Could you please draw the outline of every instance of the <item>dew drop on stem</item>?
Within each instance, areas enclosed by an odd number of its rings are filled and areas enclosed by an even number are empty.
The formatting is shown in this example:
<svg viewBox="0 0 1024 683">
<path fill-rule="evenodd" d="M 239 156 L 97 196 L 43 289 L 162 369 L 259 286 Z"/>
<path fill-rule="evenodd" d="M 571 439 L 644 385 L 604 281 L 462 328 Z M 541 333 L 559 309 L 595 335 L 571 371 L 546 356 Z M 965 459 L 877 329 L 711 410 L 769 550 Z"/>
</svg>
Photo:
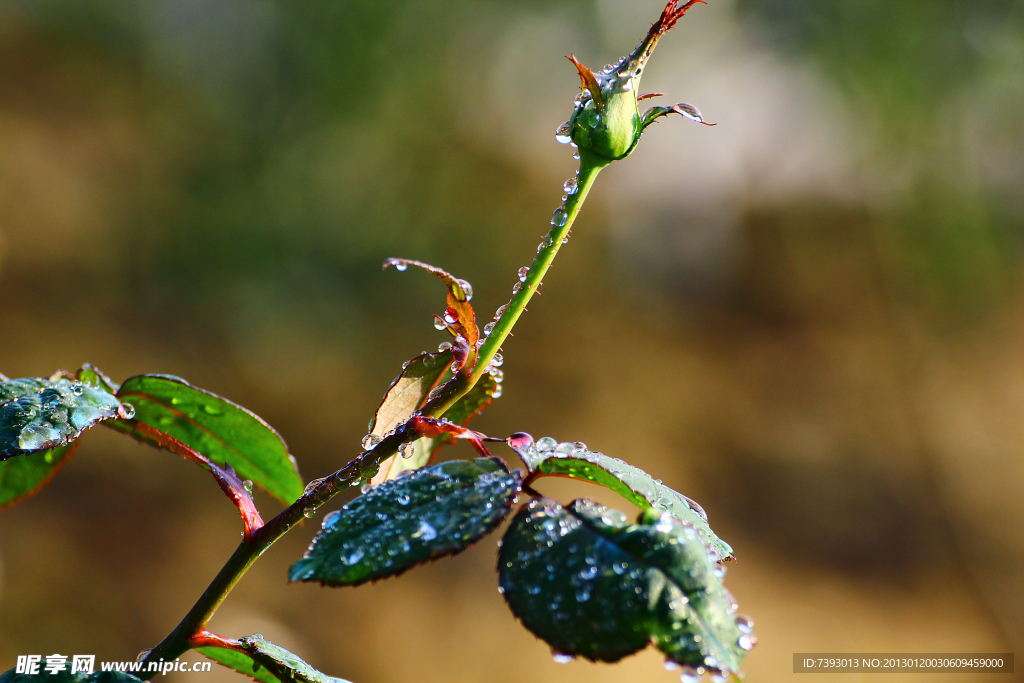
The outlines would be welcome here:
<svg viewBox="0 0 1024 683">
<path fill-rule="evenodd" d="M 527 278 L 530 271 L 530 269 L 528 266 L 521 267 L 518 272 L 518 277 L 520 282 L 524 282 Z"/>
<path fill-rule="evenodd" d="M 555 227 L 563 227 L 567 221 L 567 213 L 563 207 L 560 207 L 553 212 L 550 224 Z"/>
<path fill-rule="evenodd" d="M 578 189 L 578 182 L 576 177 L 572 177 L 567 180 L 564 184 L 563 188 L 566 193 L 570 195 L 575 194 Z"/>
<path fill-rule="evenodd" d="M 568 144 L 571 140 L 571 123 L 568 121 L 560 125 L 556 130 L 555 137 L 557 142 L 561 144 Z"/>
</svg>

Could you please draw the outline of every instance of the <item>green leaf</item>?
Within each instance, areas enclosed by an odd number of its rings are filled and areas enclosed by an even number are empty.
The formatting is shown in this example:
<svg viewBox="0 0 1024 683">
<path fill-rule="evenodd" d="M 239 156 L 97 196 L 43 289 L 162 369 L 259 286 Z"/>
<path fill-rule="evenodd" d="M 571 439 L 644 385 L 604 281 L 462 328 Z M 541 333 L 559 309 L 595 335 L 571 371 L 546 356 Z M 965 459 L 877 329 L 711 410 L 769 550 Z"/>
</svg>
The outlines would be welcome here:
<svg viewBox="0 0 1024 683">
<path fill-rule="evenodd" d="M 74 674 L 70 673 L 71 663 L 70 658 L 65 669 L 54 674 L 47 673 L 44 668 L 46 661 L 44 657 L 40 666 L 40 673 L 34 674 L 20 674 L 11 669 L 0 675 L 0 683 L 141 683 L 141 679 L 127 673 L 116 671 L 102 671 L 91 673 L 78 672 Z"/>
<path fill-rule="evenodd" d="M 474 460 L 449 461 L 420 469 L 376 487 L 324 518 L 323 527 L 302 559 L 292 566 L 289 575 L 290 581 L 319 581 L 322 585 L 339 586 L 355 585 L 398 574 L 424 561 L 460 552 L 497 527 L 510 511 L 521 488 L 521 471 L 510 473 L 502 461 L 496 458 L 481 458 Z"/>
<path fill-rule="evenodd" d="M 85 430 L 102 421 L 117 417 L 120 404 L 114 396 L 90 385 L 65 379 L 51 381 L 38 378 L 9 380 L 0 384 L 0 460 L 24 454 L 34 453 L 66 445 L 75 439 Z"/>
<path fill-rule="evenodd" d="M 35 494 L 47 485 L 72 456 L 79 442 L 74 442 L 70 444 L 45 451 L 10 459 L 0 462 L 0 510 L 14 505 Z"/>
<path fill-rule="evenodd" d="M 93 365 L 87 363 L 82 366 L 77 373 L 77 379 L 82 382 L 86 383 L 106 391 L 112 394 L 116 394 L 120 386 Z"/>
<path fill-rule="evenodd" d="M 695 502 L 651 477 L 645 472 L 621 460 L 588 450 L 581 442 L 557 442 L 549 437 L 540 438 L 535 444 L 529 434 L 519 433 L 509 438 L 509 443 L 532 471 L 542 475 L 567 477 L 595 483 L 610 489 L 643 509 L 654 508 L 665 511 L 696 528 L 700 536 L 725 560 L 733 558 L 733 549 L 711 530 L 704 510 Z"/>
<path fill-rule="evenodd" d="M 699 674 L 704 669 L 737 673 L 744 656 L 757 640 L 750 634 L 750 620 L 735 615 L 733 599 L 720 582 L 724 572 L 692 526 L 665 513 L 643 513 L 641 523 L 630 524 L 623 513 L 580 499 L 565 508 L 550 500 L 535 500 L 520 509 L 503 540 L 498 563 L 500 588 L 512 611 L 530 631 L 549 644 L 555 652 L 600 661 L 616 661 L 653 643 L 673 662 L 688 668 L 684 673 Z"/>
<path fill-rule="evenodd" d="M 248 410 L 221 397 L 191 385 L 181 378 L 164 375 L 142 375 L 126 379 L 116 395 L 136 407 L 134 421 L 120 422 L 114 425 L 149 443 L 153 443 L 153 439 L 140 433 L 131 426 L 135 422 L 141 422 L 172 437 L 204 455 L 220 466 L 231 465 L 241 479 L 248 479 L 286 503 L 293 503 L 303 493 L 303 483 L 298 473 L 296 464 L 281 436 L 261 418 Z"/>
<path fill-rule="evenodd" d="M 268 641 L 259 633 L 239 639 L 238 643 L 240 651 L 211 646 L 196 648 L 198 652 L 227 667 L 252 678 L 260 683 L 350 683 L 344 679 L 328 676 L 318 671 L 296 655 Z"/>
</svg>

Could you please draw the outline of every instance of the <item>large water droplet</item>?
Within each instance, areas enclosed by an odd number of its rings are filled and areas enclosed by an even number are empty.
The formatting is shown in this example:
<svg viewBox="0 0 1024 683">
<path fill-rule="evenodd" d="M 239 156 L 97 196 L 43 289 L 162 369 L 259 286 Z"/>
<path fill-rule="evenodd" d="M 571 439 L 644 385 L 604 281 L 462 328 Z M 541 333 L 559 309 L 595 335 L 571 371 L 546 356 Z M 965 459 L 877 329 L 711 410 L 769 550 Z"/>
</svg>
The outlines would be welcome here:
<svg viewBox="0 0 1024 683">
<path fill-rule="evenodd" d="M 518 277 L 520 282 L 524 282 L 527 278 L 530 271 L 530 267 L 525 266 L 518 269 Z"/>
<path fill-rule="evenodd" d="M 506 441 L 511 448 L 515 450 L 528 448 L 530 446 L 534 444 L 534 439 L 530 434 L 523 432 L 517 432 L 508 437 Z"/>
<path fill-rule="evenodd" d="M 444 352 L 448 351 L 452 349 L 452 342 L 442 342 L 438 347 L 438 352 Z"/>
<path fill-rule="evenodd" d="M 361 444 L 364 450 L 371 450 L 382 441 L 381 437 L 373 434 L 367 434 L 362 438 Z"/>
<path fill-rule="evenodd" d="M 556 130 L 555 137 L 557 142 L 561 144 L 568 144 L 571 140 L 571 123 L 568 121 L 560 125 Z"/>
<path fill-rule="evenodd" d="M 254 484 L 252 480 L 244 480 L 242 483 L 244 488 L 248 493 L 252 494 Z"/>
<path fill-rule="evenodd" d="M 465 294 L 467 302 L 473 299 L 473 289 L 471 285 L 468 281 L 460 279 L 456 279 L 456 281 L 463 290 Z"/>
<path fill-rule="evenodd" d="M 746 651 L 750 651 L 756 643 L 756 637 L 749 635 L 741 635 L 738 640 L 738 646 L 742 649 Z"/>
<path fill-rule="evenodd" d="M 553 212 L 550 224 L 555 227 L 561 227 L 566 224 L 568 216 L 563 207 L 560 207 Z"/>
<path fill-rule="evenodd" d="M 322 522 L 322 528 L 327 529 L 332 527 L 337 524 L 341 516 L 341 511 L 336 510 L 327 514 L 324 518 Z"/>
<path fill-rule="evenodd" d="M 406 271 L 409 265 L 403 262 L 397 261 L 393 263 L 393 264 L 397 271 L 402 272 Z"/>
<path fill-rule="evenodd" d="M 503 356 L 500 352 L 495 352 L 490 365 L 497 367 L 502 366 L 504 361 Z"/>
<path fill-rule="evenodd" d="M 441 316 L 435 315 L 434 318 L 434 327 L 438 330 L 442 330 L 446 329 L 447 325 L 445 321 Z"/>
<path fill-rule="evenodd" d="M 753 620 L 746 616 L 741 615 L 736 617 L 736 624 L 738 629 L 741 633 L 749 635 L 753 632 L 754 622 Z"/>
<path fill-rule="evenodd" d="M 565 182 L 563 186 L 564 191 L 569 195 L 575 194 L 578 189 L 578 183 L 576 177 L 572 177 Z"/>
<path fill-rule="evenodd" d="M 485 325 L 483 331 L 486 336 L 488 336 L 492 333 L 494 328 L 496 324 L 495 322 L 490 322 Z"/>
<path fill-rule="evenodd" d="M 124 419 L 133 419 L 136 413 L 136 411 L 133 405 L 129 403 L 121 403 L 118 407 L 117 412 L 119 418 Z"/>
<path fill-rule="evenodd" d="M 404 459 L 408 459 L 413 455 L 414 451 L 414 447 L 413 443 L 409 442 L 403 442 L 398 448 L 398 454 Z"/>
</svg>

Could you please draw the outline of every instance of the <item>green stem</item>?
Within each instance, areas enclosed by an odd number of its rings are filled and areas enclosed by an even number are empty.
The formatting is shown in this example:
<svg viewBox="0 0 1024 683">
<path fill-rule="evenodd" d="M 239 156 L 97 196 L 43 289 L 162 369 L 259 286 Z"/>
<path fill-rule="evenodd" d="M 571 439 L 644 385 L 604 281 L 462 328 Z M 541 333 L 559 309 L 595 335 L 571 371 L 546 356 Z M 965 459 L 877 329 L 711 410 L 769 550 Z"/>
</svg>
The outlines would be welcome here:
<svg viewBox="0 0 1024 683">
<path fill-rule="evenodd" d="M 513 296 L 507 308 L 478 352 L 476 363 L 471 373 L 462 379 L 453 391 L 424 407 L 421 414 L 437 417 L 441 416 L 475 386 L 476 382 L 487 372 L 491 361 L 499 350 L 540 285 L 564 240 L 568 235 L 581 208 L 599 172 L 611 162 L 580 148 L 580 167 L 577 177 L 577 191 L 563 203 L 568 218 L 563 226 L 553 226 L 544 239 L 545 247 L 540 250 L 531 265 L 529 273 L 520 290 Z"/>
<path fill-rule="evenodd" d="M 264 526 L 254 532 L 249 540 L 241 543 L 196 603 L 172 632 L 147 655 L 140 677 L 148 680 L 157 672 L 144 671 L 150 662 L 173 660 L 191 648 L 193 638 L 204 632 L 206 625 L 227 596 L 256 559 L 304 517 L 309 508 L 315 509 L 358 481 L 387 458 L 397 453 L 398 446 L 409 437 L 400 431 L 385 439 L 372 450 L 363 453 L 334 474 L 318 482 L 294 503 Z M 599 172 L 611 162 L 580 149 L 581 162 L 577 178 L 577 191 L 566 200 L 564 206 L 567 216 L 565 225 L 552 227 L 531 266 L 529 274 L 482 346 L 472 373 L 461 378 L 454 391 L 423 408 L 422 415 L 439 417 L 472 388 L 485 372 L 539 286 L 568 234 Z"/>
<path fill-rule="evenodd" d="M 372 450 L 362 453 L 335 473 L 311 484 L 300 498 L 265 525 L 254 532 L 249 540 L 243 540 L 193 607 L 169 635 L 150 651 L 139 674 L 140 678 L 147 679 L 158 673 L 146 671 L 149 662 L 173 660 L 192 648 L 192 638 L 202 633 L 210 619 L 226 597 L 257 558 L 293 527 L 304 519 L 310 509 L 314 510 L 364 478 L 385 459 L 396 453 L 399 446 L 406 438 L 401 431 L 385 439 Z"/>
</svg>

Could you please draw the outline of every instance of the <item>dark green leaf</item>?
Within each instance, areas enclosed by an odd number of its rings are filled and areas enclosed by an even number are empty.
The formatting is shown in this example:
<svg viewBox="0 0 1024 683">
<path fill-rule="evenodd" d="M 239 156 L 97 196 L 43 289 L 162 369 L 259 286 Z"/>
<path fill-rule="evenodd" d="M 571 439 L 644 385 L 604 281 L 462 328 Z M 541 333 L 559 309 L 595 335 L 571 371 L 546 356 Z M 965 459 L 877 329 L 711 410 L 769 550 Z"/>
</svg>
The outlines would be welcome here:
<svg viewBox="0 0 1024 683">
<path fill-rule="evenodd" d="M 111 394 L 84 383 L 62 379 L 52 381 L 36 378 L 9 380 L 0 384 L 0 460 L 24 454 L 39 452 L 68 444 L 90 427 L 102 421 L 117 417 L 120 404 Z"/>
<path fill-rule="evenodd" d="M 13 458 L 0 462 L 0 509 L 12 506 L 33 495 L 46 486 L 71 457 L 79 442 L 74 442 L 68 445 L 40 452 Z"/>
<path fill-rule="evenodd" d="M 65 669 L 54 674 L 47 673 L 44 669 L 47 660 L 43 659 L 40 668 L 41 673 L 33 674 L 23 674 L 15 673 L 15 669 L 11 669 L 0 675 L 0 683 L 141 683 L 141 679 L 127 673 L 115 671 L 89 673 L 79 672 L 74 674 L 70 673 L 71 663 L 70 658 Z"/>
<path fill-rule="evenodd" d="M 603 661 L 616 661 L 653 642 L 669 659 L 695 673 L 702 668 L 737 673 L 745 652 L 757 641 L 749 634 L 748 619 L 735 616 L 733 600 L 720 581 L 724 572 L 692 526 L 665 513 L 646 513 L 645 523 L 629 524 L 624 514 L 580 499 L 565 509 L 551 500 L 535 500 L 520 510 L 506 534 L 499 555 L 499 582 L 507 603 L 524 625 L 558 652 Z"/>
<path fill-rule="evenodd" d="M 322 529 L 302 559 L 290 568 L 290 581 L 315 581 L 332 586 L 354 585 L 398 574 L 429 559 L 460 552 L 494 529 L 507 516 L 521 488 L 521 472 L 510 473 L 498 458 L 481 458 L 474 460 L 449 461 L 420 469 L 376 487 L 325 517 Z"/>
<path fill-rule="evenodd" d="M 733 549 L 711 530 L 704 510 L 692 500 L 668 487 L 638 468 L 600 453 L 587 450 L 585 445 L 579 442 L 558 443 L 548 436 L 535 442 L 523 432 L 509 438 L 509 443 L 532 471 L 546 475 L 569 477 L 598 484 L 610 489 L 642 508 L 652 507 L 668 512 L 677 518 L 694 526 L 707 544 L 713 548 L 723 560 L 733 558 Z"/>
<path fill-rule="evenodd" d="M 172 437 L 204 455 L 220 466 L 231 465 L 241 479 L 250 480 L 284 502 L 291 504 L 303 493 L 303 486 L 296 464 L 279 434 L 262 419 L 246 409 L 223 398 L 188 384 L 184 379 L 163 375 L 142 375 L 127 379 L 116 395 L 135 406 L 135 420 L 115 425 L 152 444 L 152 439 L 134 429 L 133 422 L 141 422 Z"/>
<path fill-rule="evenodd" d="M 350 683 L 344 679 L 328 676 L 318 671 L 296 655 L 268 641 L 259 633 L 239 639 L 238 644 L 243 652 L 220 647 L 199 647 L 197 651 L 219 663 L 238 672 L 248 676 L 261 683 Z"/>
</svg>

